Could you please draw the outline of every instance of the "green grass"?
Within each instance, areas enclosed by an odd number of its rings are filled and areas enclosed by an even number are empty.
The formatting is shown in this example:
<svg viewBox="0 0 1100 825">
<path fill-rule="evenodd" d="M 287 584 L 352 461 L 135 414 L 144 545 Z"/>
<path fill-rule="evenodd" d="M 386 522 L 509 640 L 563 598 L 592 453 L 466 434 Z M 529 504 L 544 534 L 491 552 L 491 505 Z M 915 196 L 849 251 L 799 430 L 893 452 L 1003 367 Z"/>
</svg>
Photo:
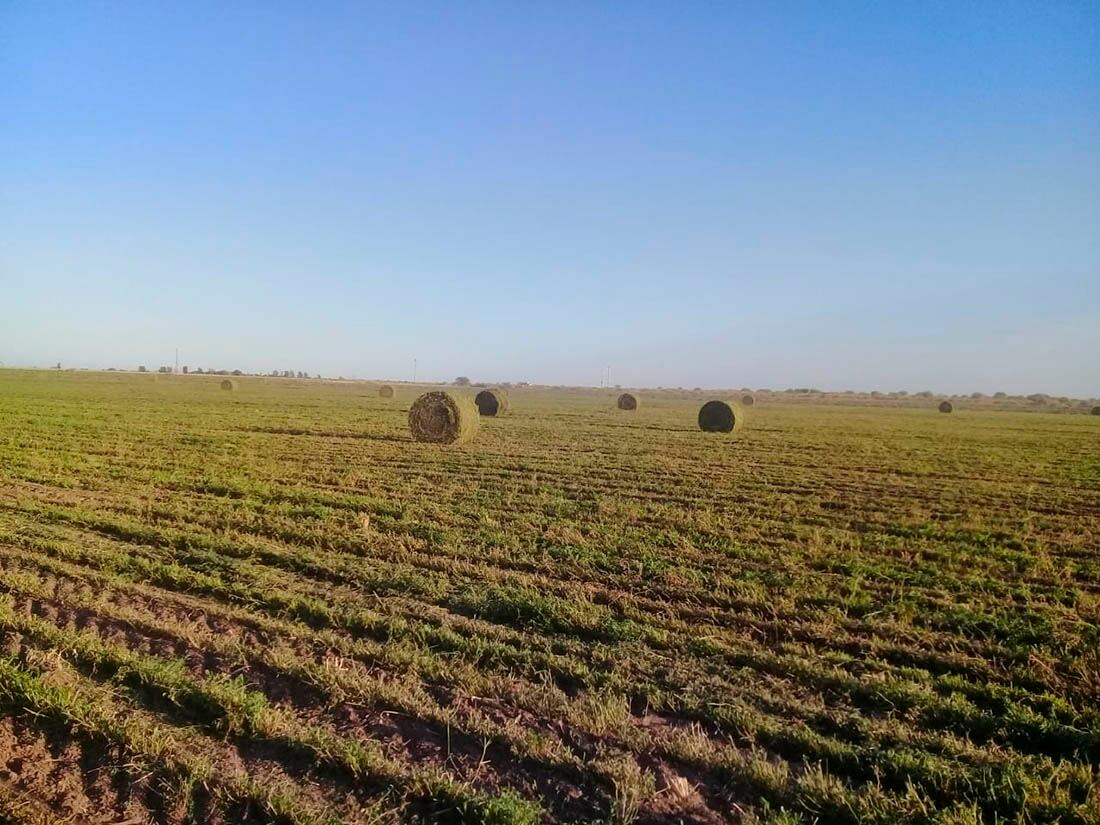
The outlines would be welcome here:
<svg viewBox="0 0 1100 825">
<path fill-rule="evenodd" d="M 247 815 L 262 821 L 296 821 L 930 823 L 1100 823 L 1100 420 L 1072 408 L 960 399 L 947 417 L 929 400 L 759 393 L 736 435 L 702 434 L 694 420 L 705 395 L 646 392 L 636 413 L 618 412 L 613 391 L 512 389 L 509 416 L 484 420 L 474 442 L 446 448 L 412 442 L 405 421 L 413 390 L 382 400 L 364 383 L 245 379 L 233 394 L 206 378 L 0 370 L 0 703 L 24 738 L 58 725 L 84 749 L 107 742 L 139 776 L 157 775 L 149 817 L 185 823 Z M 0 816 L 33 820 L 36 789 L 0 780 Z"/>
</svg>

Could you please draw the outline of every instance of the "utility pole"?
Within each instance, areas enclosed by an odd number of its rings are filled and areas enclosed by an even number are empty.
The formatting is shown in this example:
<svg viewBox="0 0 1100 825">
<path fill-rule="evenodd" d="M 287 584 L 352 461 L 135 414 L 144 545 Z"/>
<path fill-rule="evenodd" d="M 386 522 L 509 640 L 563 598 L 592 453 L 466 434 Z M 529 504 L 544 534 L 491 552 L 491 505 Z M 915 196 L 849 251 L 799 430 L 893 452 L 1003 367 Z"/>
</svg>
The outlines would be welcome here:
<svg viewBox="0 0 1100 825">
<path fill-rule="evenodd" d="M 178 347 L 175 350 L 175 359 L 174 374 L 179 374 L 179 352 Z"/>
<path fill-rule="evenodd" d="M 417 360 L 414 356 L 413 363 L 413 373 L 412 382 L 416 384 L 417 376 Z"/>
</svg>

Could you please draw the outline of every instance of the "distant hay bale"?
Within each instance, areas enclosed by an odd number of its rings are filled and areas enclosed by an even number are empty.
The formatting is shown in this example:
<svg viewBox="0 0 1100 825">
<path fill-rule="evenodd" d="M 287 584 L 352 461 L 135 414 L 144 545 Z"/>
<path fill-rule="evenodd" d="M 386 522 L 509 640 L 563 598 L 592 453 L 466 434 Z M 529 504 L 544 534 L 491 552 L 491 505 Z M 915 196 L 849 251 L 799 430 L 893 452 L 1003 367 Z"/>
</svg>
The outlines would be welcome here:
<svg viewBox="0 0 1100 825">
<path fill-rule="evenodd" d="M 1100 416 L 1100 406 L 1094 406 L 1091 410 L 1091 415 Z"/>
<path fill-rule="evenodd" d="M 750 393 L 745 393 L 741 398 L 741 404 L 744 406 L 752 406 L 755 404 L 755 400 L 754 396 Z"/>
<path fill-rule="evenodd" d="M 509 408 L 508 394 L 504 390 L 497 388 L 491 388 L 479 391 L 474 400 L 480 415 L 491 417 L 505 414 Z"/>
<path fill-rule="evenodd" d="M 445 444 L 459 444 L 470 440 L 478 432 L 480 419 L 477 407 L 469 396 L 455 394 L 445 391 L 431 391 L 420 396 L 409 410 L 408 420 L 414 439 L 421 442 Z"/>
<path fill-rule="evenodd" d="M 632 411 L 636 410 L 639 405 L 639 400 L 636 395 L 629 393 L 622 393 L 617 400 L 617 407 L 619 410 Z"/>
<path fill-rule="evenodd" d="M 222 390 L 231 391 L 235 391 L 239 389 L 239 382 L 233 379 L 225 379 L 220 382 L 220 386 Z"/>
<path fill-rule="evenodd" d="M 944 400 L 939 404 L 938 409 L 940 413 L 949 413 L 953 412 L 953 406 L 951 402 Z"/>
<path fill-rule="evenodd" d="M 700 409 L 698 416 L 698 423 L 701 430 L 708 432 L 718 432 L 727 433 L 737 431 L 743 426 L 744 414 L 740 405 L 735 401 L 712 400 L 705 403 Z"/>
<path fill-rule="evenodd" d="M 395 388 L 391 385 L 381 385 L 378 389 L 378 393 L 379 397 L 389 399 L 394 398 L 396 393 Z"/>
</svg>

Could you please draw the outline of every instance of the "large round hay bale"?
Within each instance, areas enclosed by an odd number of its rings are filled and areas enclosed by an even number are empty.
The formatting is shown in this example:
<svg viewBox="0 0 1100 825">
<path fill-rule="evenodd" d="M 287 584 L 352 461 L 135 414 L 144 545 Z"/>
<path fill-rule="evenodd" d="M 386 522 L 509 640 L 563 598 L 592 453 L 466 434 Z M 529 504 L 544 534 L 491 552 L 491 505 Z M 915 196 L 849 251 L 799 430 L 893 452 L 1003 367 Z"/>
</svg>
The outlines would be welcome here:
<svg viewBox="0 0 1100 825">
<path fill-rule="evenodd" d="M 394 398 L 396 393 L 395 388 L 391 385 L 381 385 L 378 389 L 378 393 L 379 397 L 389 399 Z"/>
<path fill-rule="evenodd" d="M 949 413 L 953 412 L 953 406 L 950 401 L 944 400 L 939 405 L 937 410 L 941 413 Z"/>
<path fill-rule="evenodd" d="M 1100 416 L 1100 406 L 1094 406 L 1091 410 L 1091 415 Z"/>
<path fill-rule="evenodd" d="M 225 379 L 220 382 L 220 386 L 222 390 L 231 391 L 235 391 L 239 389 L 239 382 L 234 379 Z"/>
<path fill-rule="evenodd" d="M 698 423 L 701 430 L 708 432 L 717 432 L 728 433 L 738 430 L 743 426 L 744 414 L 740 405 L 735 401 L 712 400 L 705 403 L 700 409 L 698 416 Z"/>
<path fill-rule="evenodd" d="M 617 407 L 619 410 L 632 411 L 636 410 L 639 405 L 639 400 L 636 395 L 629 393 L 622 393 L 617 400 Z"/>
<path fill-rule="evenodd" d="M 744 406 L 753 406 L 755 403 L 755 399 L 753 395 L 749 393 L 745 393 L 747 394 L 742 395 L 740 403 Z"/>
<path fill-rule="evenodd" d="M 409 425 L 415 440 L 423 442 L 445 444 L 458 444 L 470 440 L 479 428 L 480 417 L 476 406 L 470 396 L 454 394 L 446 391 L 431 391 L 420 396 L 411 407 L 408 415 Z"/>
<path fill-rule="evenodd" d="M 498 388 L 482 389 L 475 397 L 474 402 L 480 415 L 492 417 L 505 414 L 509 407 L 509 400 L 506 392 Z"/>
</svg>

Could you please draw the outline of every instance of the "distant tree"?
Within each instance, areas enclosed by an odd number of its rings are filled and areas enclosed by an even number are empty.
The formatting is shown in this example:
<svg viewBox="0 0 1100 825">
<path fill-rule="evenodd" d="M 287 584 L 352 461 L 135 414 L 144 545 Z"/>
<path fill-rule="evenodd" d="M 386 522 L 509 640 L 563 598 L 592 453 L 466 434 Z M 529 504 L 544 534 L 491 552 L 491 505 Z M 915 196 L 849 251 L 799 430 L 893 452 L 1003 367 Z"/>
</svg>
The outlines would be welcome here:
<svg viewBox="0 0 1100 825">
<path fill-rule="evenodd" d="M 243 373 L 240 369 L 236 369 L 232 371 L 232 375 L 236 376 L 240 376 L 244 374 Z"/>
<path fill-rule="evenodd" d="M 141 366 L 138 366 L 138 372 L 143 373 L 147 372 L 147 367 L 143 365 L 139 365 Z"/>
<path fill-rule="evenodd" d="M 458 376 L 454 381 L 455 386 L 469 386 L 471 382 L 469 378 L 465 376 Z"/>
<path fill-rule="evenodd" d="M 162 366 L 158 368 L 158 373 L 163 374 L 168 374 L 172 372 L 172 368 L 167 366 Z"/>
<path fill-rule="evenodd" d="M 186 365 L 182 367 L 182 374 L 189 374 L 189 367 Z"/>
<path fill-rule="evenodd" d="M 933 397 L 933 392 L 927 390 L 916 393 L 916 397 L 921 398 L 929 398 Z"/>
<path fill-rule="evenodd" d="M 204 370 L 201 368 L 197 368 L 194 370 L 194 374 L 204 374 Z"/>
<path fill-rule="evenodd" d="M 1007 393 L 1000 391 L 994 393 L 993 397 L 996 399 L 1002 399 L 1007 398 Z"/>
</svg>

